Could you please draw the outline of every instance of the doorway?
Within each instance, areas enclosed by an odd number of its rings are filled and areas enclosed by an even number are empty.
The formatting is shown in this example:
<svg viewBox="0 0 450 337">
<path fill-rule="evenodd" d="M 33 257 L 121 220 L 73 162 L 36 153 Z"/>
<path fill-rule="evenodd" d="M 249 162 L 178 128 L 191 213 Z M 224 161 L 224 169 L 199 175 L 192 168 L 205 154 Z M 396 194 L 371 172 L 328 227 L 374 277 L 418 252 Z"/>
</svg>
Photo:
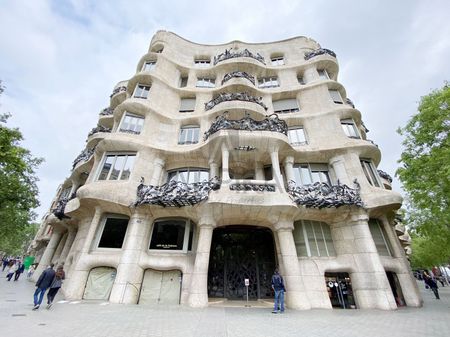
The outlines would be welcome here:
<svg viewBox="0 0 450 337">
<path fill-rule="evenodd" d="M 233 226 L 235 225 L 215 229 L 213 233 L 210 255 L 208 274 L 208 297 L 225 298 L 232 300 L 242 300 L 246 299 L 247 290 L 245 284 L 245 280 L 248 279 L 248 295 L 249 299 L 254 300 L 272 297 L 271 278 L 276 265 L 275 258 L 275 252 L 273 235 L 271 230 L 266 228 L 251 226 Z"/>
<path fill-rule="evenodd" d="M 331 303 L 333 308 L 352 309 L 356 309 L 350 277 L 348 273 L 325 273 L 325 280 L 327 288 Z"/>
<path fill-rule="evenodd" d="M 111 267 L 97 267 L 90 270 L 84 293 L 83 299 L 98 300 L 108 300 L 115 280 L 116 274 L 116 269 Z"/>
<path fill-rule="evenodd" d="M 180 299 L 181 284 L 182 278 L 180 270 L 157 271 L 157 270 L 147 269 L 144 274 L 143 282 L 139 299 L 139 304 L 180 304 Z"/>
<path fill-rule="evenodd" d="M 407 305 L 406 304 L 401 288 L 400 283 L 397 276 L 394 272 L 386 271 L 386 273 L 393 295 L 395 300 L 398 307 L 402 307 Z"/>
</svg>

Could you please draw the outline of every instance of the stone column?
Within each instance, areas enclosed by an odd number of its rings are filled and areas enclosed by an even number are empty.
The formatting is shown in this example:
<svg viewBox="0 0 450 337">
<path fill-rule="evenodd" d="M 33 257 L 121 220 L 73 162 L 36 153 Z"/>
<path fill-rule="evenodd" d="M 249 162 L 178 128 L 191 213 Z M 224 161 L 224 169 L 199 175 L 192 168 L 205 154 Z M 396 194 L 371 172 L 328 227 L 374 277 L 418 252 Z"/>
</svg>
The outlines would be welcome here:
<svg viewBox="0 0 450 337">
<path fill-rule="evenodd" d="M 33 280 L 37 280 L 42 272 L 44 270 L 50 265 L 52 258 L 59 243 L 62 236 L 62 233 L 58 230 L 54 230 L 48 244 L 41 258 L 38 266 L 35 271 L 33 275 Z"/>
<path fill-rule="evenodd" d="M 66 242 L 68 233 L 66 231 L 62 236 L 61 240 L 60 240 L 58 245 L 52 258 L 51 262 L 55 264 L 57 264 L 62 251 Z M 55 266 L 56 268 L 56 265 Z"/>
<path fill-rule="evenodd" d="M 214 226 L 214 224 L 202 222 L 198 227 L 200 231 L 199 235 L 193 273 L 191 279 L 188 302 L 191 307 L 208 307 L 208 294 L 207 289 L 208 273 L 208 269 L 212 237 Z"/>
<path fill-rule="evenodd" d="M 281 221 L 274 225 L 278 240 L 281 258 L 282 268 L 283 266 L 282 274 L 284 278 L 286 287 L 286 306 L 292 309 L 303 310 L 312 308 L 308 299 L 301 274 L 293 235 L 294 226 L 292 221 Z"/>
<path fill-rule="evenodd" d="M 150 181 L 150 185 L 157 186 L 159 186 L 165 162 L 163 159 L 159 158 L 155 158 L 153 161 L 153 171 L 152 176 Z"/>
<path fill-rule="evenodd" d="M 295 181 L 294 169 L 293 168 L 294 161 L 294 157 L 290 156 L 288 156 L 285 158 L 284 165 L 284 169 L 286 176 L 286 180 L 288 184 L 290 180 Z"/>
<path fill-rule="evenodd" d="M 278 149 L 273 149 L 270 154 L 271 158 L 273 177 L 273 179 L 275 179 L 279 191 L 284 192 L 285 192 L 284 184 L 280 169 L 278 154 Z"/>
<path fill-rule="evenodd" d="M 330 164 L 332 167 L 337 178 L 341 184 L 345 184 L 351 187 L 353 185 L 348 176 L 347 173 L 345 166 L 345 161 L 344 157 L 340 155 L 341 156 L 337 156 L 333 157 L 330 161 Z"/>
<path fill-rule="evenodd" d="M 215 161 L 211 160 L 209 162 L 210 170 L 209 179 L 210 177 L 210 179 L 216 176 L 219 177 L 218 166 L 218 165 Z"/>
<path fill-rule="evenodd" d="M 366 214 L 359 213 L 351 215 L 347 221 L 333 223 L 330 227 L 337 256 L 347 256 L 349 260 L 355 261 L 349 272 L 356 304 L 358 308 L 367 309 L 375 309 L 392 310 L 397 308 L 385 271 L 380 259 L 368 225 L 368 218 Z"/>
<path fill-rule="evenodd" d="M 222 145 L 222 181 L 228 183 L 230 179 L 229 172 L 229 152 L 225 145 Z"/>
<path fill-rule="evenodd" d="M 125 239 L 123 244 L 120 262 L 117 269 L 117 273 L 111 293 L 110 298 L 110 302 L 114 303 L 137 304 L 142 283 L 144 271 L 139 264 L 139 259 L 141 254 L 146 248 L 146 242 L 145 238 L 147 233 L 150 229 L 151 225 L 149 217 L 145 214 L 135 210 L 129 221 Z"/>
<path fill-rule="evenodd" d="M 77 232 L 76 229 L 72 228 L 69 228 L 68 231 L 67 238 L 65 242 L 65 244 L 58 261 L 61 264 L 65 264 L 66 259 L 68 255 L 73 243 Z"/>
</svg>

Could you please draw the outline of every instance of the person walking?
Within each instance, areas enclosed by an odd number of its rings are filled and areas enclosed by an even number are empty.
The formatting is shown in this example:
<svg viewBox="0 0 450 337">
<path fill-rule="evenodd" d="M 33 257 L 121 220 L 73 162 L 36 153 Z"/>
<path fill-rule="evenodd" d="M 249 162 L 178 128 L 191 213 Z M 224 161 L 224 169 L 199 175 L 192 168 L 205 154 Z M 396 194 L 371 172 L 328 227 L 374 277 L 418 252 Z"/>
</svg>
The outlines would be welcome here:
<svg viewBox="0 0 450 337">
<path fill-rule="evenodd" d="M 47 269 L 43 271 L 38 280 L 36 283 L 36 287 L 37 287 L 34 293 L 34 305 L 33 310 L 38 310 L 42 301 L 45 293 L 52 283 L 55 277 L 54 264 L 52 263 Z"/>
<path fill-rule="evenodd" d="M 9 263 L 9 258 L 5 255 L 4 257 L 3 255 L 2 262 L 3 267 L 2 272 L 3 272 L 8 265 Z"/>
<path fill-rule="evenodd" d="M 271 282 L 272 284 L 272 290 L 273 288 L 275 294 L 274 297 L 274 307 L 272 313 L 276 314 L 278 312 L 283 313 L 285 309 L 284 306 L 284 295 L 285 289 L 284 282 L 282 277 L 279 273 L 278 269 L 275 269 Z"/>
<path fill-rule="evenodd" d="M 27 273 L 27 278 L 29 281 L 34 273 L 35 269 L 35 265 L 33 264 L 31 265 L 30 265 L 28 270 Z"/>
<path fill-rule="evenodd" d="M 47 309 L 50 309 L 53 303 L 53 301 L 57 293 L 61 287 L 64 279 L 65 279 L 65 273 L 61 264 L 57 269 L 53 281 L 47 294 Z"/>
<path fill-rule="evenodd" d="M 434 294 L 436 298 L 436 299 L 440 299 L 438 290 L 438 286 L 436 282 L 426 271 L 423 272 L 424 280 L 425 284 L 429 287 L 430 287 Z"/>
<path fill-rule="evenodd" d="M 17 281 L 22 273 L 24 272 L 25 268 L 25 266 L 23 262 L 19 261 L 18 264 L 18 268 L 15 273 L 14 281 Z"/>
<path fill-rule="evenodd" d="M 7 274 L 6 279 L 7 277 L 7 281 L 10 281 L 16 271 L 17 271 L 18 267 L 15 262 L 14 260 L 10 260 L 8 264 Z"/>
</svg>

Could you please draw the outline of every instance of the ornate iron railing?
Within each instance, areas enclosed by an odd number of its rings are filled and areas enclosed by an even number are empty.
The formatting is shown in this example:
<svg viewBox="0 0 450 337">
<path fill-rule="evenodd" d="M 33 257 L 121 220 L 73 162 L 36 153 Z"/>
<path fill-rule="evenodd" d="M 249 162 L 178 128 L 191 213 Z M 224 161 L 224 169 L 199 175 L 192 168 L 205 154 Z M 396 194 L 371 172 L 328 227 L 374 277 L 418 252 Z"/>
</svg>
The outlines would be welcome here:
<svg viewBox="0 0 450 337">
<path fill-rule="evenodd" d="M 347 100 L 345 100 L 348 105 L 352 106 L 352 108 L 355 108 L 355 106 L 352 100 L 348 98 L 345 99 Z"/>
<path fill-rule="evenodd" d="M 86 148 L 77 156 L 73 162 L 72 167 L 72 171 L 78 163 L 84 161 L 88 161 L 94 153 L 95 147 L 91 149 Z"/>
<path fill-rule="evenodd" d="M 111 99 L 114 95 L 115 95 L 121 92 L 125 92 L 127 89 L 127 87 L 125 86 L 121 86 L 116 88 L 115 88 L 110 96 Z"/>
<path fill-rule="evenodd" d="M 393 180 L 391 176 L 387 173 L 386 172 L 379 169 L 378 168 L 378 173 L 380 176 L 381 177 L 387 180 L 388 180 L 391 184 Z"/>
<path fill-rule="evenodd" d="M 340 184 L 338 180 L 338 185 L 329 185 L 325 183 L 317 182 L 311 185 L 299 186 L 292 180 L 288 182 L 288 187 L 287 191 L 291 194 L 296 204 L 304 206 L 308 208 L 330 208 L 332 207 L 337 208 L 346 205 L 354 205 L 358 207 L 364 207 L 360 197 L 360 186 L 356 179 L 354 181 L 355 188 L 351 188 L 344 184 Z"/>
<path fill-rule="evenodd" d="M 237 191 L 247 191 L 266 192 L 275 192 L 275 186 L 273 185 L 260 184 L 242 183 L 235 183 L 230 185 L 229 186 L 230 190 Z"/>
<path fill-rule="evenodd" d="M 96 133 L 103 132 L 110 133 L 112 130 L 109 128 L 100 125 L 96 125 L 98 126 L 94 128 L 89 132 L 88 137 L 89 137 Z"/>
<path fill-rule="evenodd" d="M 258 53 L 254 54 L 247 49 L 245 49 L 242 51 L 235 52 L 231 52 L 231 47 L 229 50 L 225 49 L 225 52 L 220 54 L 216 56 L 214 56 L 213 63 L 215 65 L 220 62 L 224 61 L 228 59 L 240 57 L 247 57 L 252 58 L 264 64 L 265 66 L 265 61 L 263 56 L 262 56 Z"/>
<path fill-rule="evenodd" d="M 226 112 L 221 115 L 216 117 L 216 119 L 211 125 L 208 131 L 205 132 L 204 136 L 204 140 L 207 140 L 209 136 L 221 130 L 229 129 L 234 130 L 259 131 L 269 131 L 282 133 L 287 135 L 288 128 L 286 122 L 283 120 L 279 119 L 277 114 L 273 114 L 266 116 L 266 118 L 261 121 L 257 121 L 251 118 L 247 112 L 242 119 L 236 120 L 232 120 L 228 119 L 228 112 Z"/>
<path fill-rule="evenodd" d="M 140 134 L 140 131 L 131 130 L 127 129 L 120 128 L 119 131 L 125 133 L 133 134 L 138 135 Z"/>
<path fill-rule="evenodd" d="M 101 116 L 105 116 L 112 115 L 113 113 L 113 109 L 112 109 L 109 107 L 104 109 L 98 114 Z"/>
<path fill-rule="evenodd" d="M 228 73 L 226 74 L 223 79 L 221 83 L 222 85 L 226 82 L 232 78 L 244 78 L 248 80 L 254 85 L 255 85 L 255 77 L 243 71 L 234 71 L 230 73 Z"/>
<path fill-rule="evenodd" d="M 378 147 L 378 143 L 377 145 L 373 140 L 369 139 L 364 139 L 368 142 L 369 142 L 377 147 Z"/>
<path fill-rule="evenodd" d="M 74 193 L 69 197 L 67 197 L 59 199 L 56 206 L 52 211 L 53 214 L 60 220 L 64 219 L 65 218 L 71 218 L 65 215 L 65 208 L 68 202 L 76 197 L 76 193 Z"/>
<path fill-rule="evenodd" d="M 207 199 L 210 191 L 220 189 L 220 181 L 217 176 L 207 181 L 189 184 L 177 181 L 172 181 L 160 186 L 144 185 L 143 178 L 137 189 L 137 201 L 133 204 L 136 206 L 147 204 L 159 205 L 165 207 L 178 207 L 195 205 Z"/>
<path fill-rule="evenodd" d="M 266 110 L 269 108 L 263 103 L 262 98 L 263 97 L 256 97 L 249 94 L 245 92 L 241 93 L 221 93 L 216 97 L 205 104 L 205 111 L 207 111 L 213 108 L 217 105 L 223 102 L 230 101 L 245 101 L 255 103 L 261 106 Z"/>
<path fill-rule="evenodd" d="M 308 60 L 316 56 L 327 54 L 335 58 L 336 58 L 336 54 L 332 51 L 328 49 L 324 48 L 320 48 L 305 54 L 304 59 L 307 60 Z"/>
</svg>

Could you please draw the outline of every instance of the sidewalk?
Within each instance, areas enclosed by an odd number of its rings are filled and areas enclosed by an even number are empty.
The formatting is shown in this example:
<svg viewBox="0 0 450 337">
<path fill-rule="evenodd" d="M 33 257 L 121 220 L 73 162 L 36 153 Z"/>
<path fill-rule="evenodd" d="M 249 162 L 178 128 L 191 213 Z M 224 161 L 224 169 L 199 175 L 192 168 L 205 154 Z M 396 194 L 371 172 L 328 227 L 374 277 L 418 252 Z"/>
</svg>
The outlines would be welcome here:
<svg viewBox="0 0 450 337">
<path fill-rule="evenodd" d="M 394 311 L 368 310 L 322 310 L 296 311 L 288 310 L 283 315 L 271 314 L 271 308 L 220 307 L 215 306 L 204 309 L 195 309 L 185 306 L 151 306 L 110 304 L 106 302 L 63 301 L 59 293 L 51 310 L 46 310 L 44 304 L 38 311 L 31 311 L 34 286 L 23 274 L 18 282 L 6 282 L 5 273 L 0 273 L 0 331 L 2 336 L 26 337 L 143 337 L 147 336 L 170 337 L 223 337 L 254 337 L 259 336 L 276 337 L 299 336 L 303 337 L 312 336 L 323 337 L 338 336 L 373 337 L 401 337 L 450 336 L 450 287 L 439 288 L 442 300 L 435 300 L 431 291 L 425 290 L 421 282 L 420 287 L 425 302 L 423 308 L 404 308 Z"/>
</svg>

